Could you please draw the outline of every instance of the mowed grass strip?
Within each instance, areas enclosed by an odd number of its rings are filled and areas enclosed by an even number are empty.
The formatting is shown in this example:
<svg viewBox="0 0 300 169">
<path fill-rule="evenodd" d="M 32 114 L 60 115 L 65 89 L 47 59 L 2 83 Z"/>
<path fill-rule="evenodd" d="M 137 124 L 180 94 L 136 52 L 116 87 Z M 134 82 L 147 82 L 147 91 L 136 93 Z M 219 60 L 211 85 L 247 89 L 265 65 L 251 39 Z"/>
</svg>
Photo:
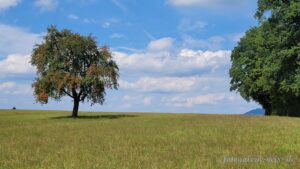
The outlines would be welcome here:
<svg viewBox="0 0 300 169">
<path fill-rule="evenodd" d="M 224 115 L 169 114 L 147 113 L 94 113 L 80 112 L 81 117 L 75 120 L 69 117 L 70 112 L 44 111 L 0 110 L 0 169 L 54 169 L 58 168 L 69 169 L 75 168 L 94 169 L 157 169 L 165 168 L 170 169 L 190 168 L 195 169 L 223 169 L 250 168 L 279 169 L 283 168 L 300 169 L 300 118 Z M 242 161 L 246 159 L 251 161 Z"/>
</svg>

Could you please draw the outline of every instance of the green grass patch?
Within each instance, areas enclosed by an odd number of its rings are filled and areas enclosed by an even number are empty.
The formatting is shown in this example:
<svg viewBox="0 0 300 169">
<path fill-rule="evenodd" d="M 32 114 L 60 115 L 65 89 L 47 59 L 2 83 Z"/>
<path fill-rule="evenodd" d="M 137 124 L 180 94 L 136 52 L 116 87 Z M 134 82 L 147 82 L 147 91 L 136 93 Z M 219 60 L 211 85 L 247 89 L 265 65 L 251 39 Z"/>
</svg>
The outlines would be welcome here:
<svg viewBox="0 0 300 169">
<path fill-rule="evenodd" d="M 163 168 L 172 169 L 190 168 L 195 169 L 223 169 L 250 168 L 278 169 L 285 168 L 296 169 L 300 168 L 300 119 L 296 118 L 226 115 L 165 114 L 149 113 L 94 113 L 80 112 L 80 118 L 75 120 L 69 117 L 70 112 L 47 111 L 0 110 L 0 169 L 52 169 L 56 168 L 69 169 L 77 168 L 94 169 L 159 169 Z"/>
</svg>

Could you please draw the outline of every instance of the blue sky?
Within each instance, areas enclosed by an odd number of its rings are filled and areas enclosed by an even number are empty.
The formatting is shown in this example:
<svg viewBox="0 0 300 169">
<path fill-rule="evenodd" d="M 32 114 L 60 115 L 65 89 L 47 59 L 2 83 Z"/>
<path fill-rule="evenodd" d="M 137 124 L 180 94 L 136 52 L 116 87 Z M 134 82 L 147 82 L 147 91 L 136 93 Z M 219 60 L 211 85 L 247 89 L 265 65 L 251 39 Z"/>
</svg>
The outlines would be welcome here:
<svg viewBox="0 0 300 169">
<path fill-rule="evenodd" d="M 91 34 L 96 37 L 100 47 L 105 44 L 110 46 L 112 53 L 120 68 L 120 88 L 116 91 L 107 91 L 106 101 L 104 105 L 95 105 L 91 107 L 89 103 L 85 103 L 80 106 L 80 110 L 90 111 L 159 112 L 172 112 L 193 113 L 236 114 L 243 113 L 251 109 L 259 107 L 256 103 L 244 101 L 237 93 L 229 91 L 230 81 L 228 74 L 230 66 L 230 53 L 247 29 L 258 24 L 253 17 L 256 9 L 256 2 L 252 0 L 141 0 L 34 0 L 0 0 L 0 108 L 10 108 L 14 106 L 21 109 L 52 109 L 69 110 L 73 107 L 71 98 L 63 98 L 61 102 L 50 101 L 46 106 L 36 103 L 32 94 L 31 84 L 35 77 L 35 68 L 28 63 L 34 44 L 40 43 L 48 25 L 55 25 L 60 29 L 66 28 L 78 33 L 85 35 Z"/>
</svg>

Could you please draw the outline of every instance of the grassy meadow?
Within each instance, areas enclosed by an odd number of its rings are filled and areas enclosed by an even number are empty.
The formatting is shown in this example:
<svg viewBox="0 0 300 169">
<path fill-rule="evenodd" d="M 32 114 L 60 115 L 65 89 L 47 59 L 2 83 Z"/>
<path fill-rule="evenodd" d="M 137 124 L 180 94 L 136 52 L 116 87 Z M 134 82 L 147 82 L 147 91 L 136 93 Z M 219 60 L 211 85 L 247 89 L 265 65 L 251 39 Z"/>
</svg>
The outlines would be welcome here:
<svg viewBox="0 0 300 169">
<path fill-rule="evenodd" d="M 300 118 L 250 116 L 226 115 L 167 114 L 149 113 L 92 113 L 80 112 L 80 118 L 75 120 L 68 117 L 71 113 L 56 111 L 42 111 L 0 110 L 0 169 L 104 169 L 212 169 L 238 169 L 242 168 L 283 169 L 300 169 Z"/>
</svg>

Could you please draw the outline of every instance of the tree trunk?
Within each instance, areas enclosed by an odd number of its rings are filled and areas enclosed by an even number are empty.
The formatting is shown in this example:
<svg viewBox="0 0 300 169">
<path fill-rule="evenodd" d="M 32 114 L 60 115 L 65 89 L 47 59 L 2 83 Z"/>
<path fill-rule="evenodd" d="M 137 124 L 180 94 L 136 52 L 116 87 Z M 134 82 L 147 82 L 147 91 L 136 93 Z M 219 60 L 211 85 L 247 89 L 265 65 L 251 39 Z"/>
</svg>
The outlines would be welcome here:
<svg viewBox="0 0 300 169">
<path fill-rule="evenodd" d="M 74 98 L 74 102 L 72 116 L 73 118 L 77 118 L 78 116 L 78 111 L 79 107 L 80 99 Z"/>
<path fill-rule="evenodd" d="M 262 107 L 265 109 L 265 116 L 271 116 L 272 114 L 272 108 L 271 104 L 268 104 Z"/>
</svg>

